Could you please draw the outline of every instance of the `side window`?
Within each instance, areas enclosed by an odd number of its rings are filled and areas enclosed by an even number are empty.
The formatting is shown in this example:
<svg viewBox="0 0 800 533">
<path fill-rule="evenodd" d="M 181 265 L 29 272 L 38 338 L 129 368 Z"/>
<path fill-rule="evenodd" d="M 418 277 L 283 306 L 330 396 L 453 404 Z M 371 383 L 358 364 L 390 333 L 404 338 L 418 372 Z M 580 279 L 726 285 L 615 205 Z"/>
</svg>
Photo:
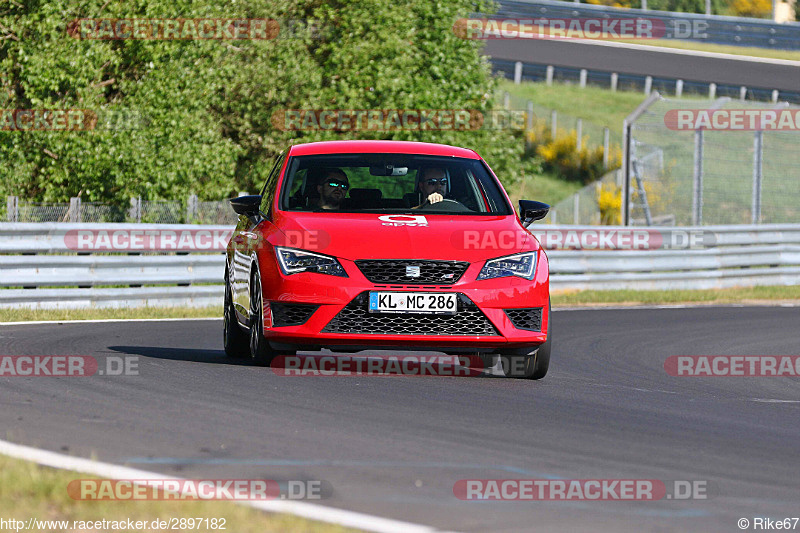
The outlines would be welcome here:
<svg viewBox="0 0 800 533">
<path fill-rule="evenodd" d="M 261 192 L 262 198 L 260 209 L 264 213 L 269 214 L 272 201 L 273 201 L 275 192 L 277 188 L 280 171 L 286 158 L 286 153 L 284 152 L 279 155 L 269 175 Z"/>
</svg>

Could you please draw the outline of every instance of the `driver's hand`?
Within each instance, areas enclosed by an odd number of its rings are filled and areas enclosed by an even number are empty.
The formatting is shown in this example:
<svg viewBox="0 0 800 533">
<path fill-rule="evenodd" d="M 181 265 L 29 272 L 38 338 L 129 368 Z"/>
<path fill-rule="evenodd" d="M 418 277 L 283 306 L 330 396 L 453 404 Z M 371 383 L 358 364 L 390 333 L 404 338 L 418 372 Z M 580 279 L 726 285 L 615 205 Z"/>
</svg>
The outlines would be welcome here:
<svg viewBox="0 0 800 533">
<path fill-rule="evenodd" d="M 443 196 L 439 193 L 435 192 L 430 194 L 427 198 L 428 203 L 433 204 L 440 202 L 443 200 Z"/>
</svg>

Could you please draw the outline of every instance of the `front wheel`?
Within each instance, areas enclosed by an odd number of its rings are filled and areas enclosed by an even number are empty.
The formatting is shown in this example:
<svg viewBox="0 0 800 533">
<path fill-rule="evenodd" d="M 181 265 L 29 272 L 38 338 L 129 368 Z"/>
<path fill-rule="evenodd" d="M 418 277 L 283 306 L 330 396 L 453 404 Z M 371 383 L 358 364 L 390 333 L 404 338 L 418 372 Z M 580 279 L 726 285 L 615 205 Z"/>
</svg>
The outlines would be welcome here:
<svg viewBox="0 0 800 533">
<path fill-rule="evenodd" d="M 223 343 L 225 353 L 228 357 L 238 359 L 244 358 L 250 356 L 249 341 L 248 335 L 239 325 L 233 304 L 230 286 L 226 277 L 225 284 Z"/>
<path fill-rule="evenodd" d="M 250 312 L 250 353 L 253 363 L 260 366 L 269 366 L 276 355 L 264 335 L 263 323 L 263 316 L 262 293 L 259 273 L 255 271 L 251 285 Z"/>
</svg>

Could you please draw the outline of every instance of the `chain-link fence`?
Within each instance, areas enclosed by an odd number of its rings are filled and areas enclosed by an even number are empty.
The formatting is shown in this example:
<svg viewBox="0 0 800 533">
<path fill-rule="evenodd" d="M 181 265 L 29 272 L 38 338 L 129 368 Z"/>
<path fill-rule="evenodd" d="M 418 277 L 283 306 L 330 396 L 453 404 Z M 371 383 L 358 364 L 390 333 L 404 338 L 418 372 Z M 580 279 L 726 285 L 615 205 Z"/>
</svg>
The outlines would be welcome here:
<svg viewBox="0 0 800 533">
<path fill-rule="evenodd" d="M 198 201 L 196 196 L 192 195 L 185 201 L 149 201 L 133 198 L 128 205 L 119 205 L 90 202 L 83 202 L 78 198 L 72 198 L 69 203 L 42 203 L 26 202 L 15 196 L 8 196 L 5 205 L 0 206 L 0 220 L 12 222 L 42 222 L 145 223 L 173 224 L 182 223 L 233 225 L 237 224 L 237 216 L 227 200 L 213 201 Z"/>
<path fill-rule="evenodd" d="M 560 137 L 573 132 L 577 135 L 580 131 L 581 146 L 589 148 L 612 145 L 621 145 L 621 137 L 619 133 L 603 125 L 589 121 L 581 117 L 546 107 L 505 92 L 502 96 L 503 100 L 507 100 L 508 109 L 519 111 L 533 111 L 534 120 L 544 124 L 554 133 Z"/>
<path fill-rule="evenodd" d="M 623 179 L 623 172 L 619 169 L 608 173 L 599 180 L 584 187 L 571 196 L 552 206 L 543 223 L 548 224 L 615 225 L 621 223 L 620 212 L 621 194 Z"/>
<path fill-rule="evenodd" d="M 800 223 L 800 149 L 800 125 L 794 120 L 800 116 L 800 107 L 719 98 L 709 105 L 709 100 L 672 100 L 656 96 L 628 126 L 628 174 L 629 200 L 626 207 L 630 223 L 696 225 L 758 223 Z M 792 121 L 779 121 L 788 116 Z"/>
</svg>

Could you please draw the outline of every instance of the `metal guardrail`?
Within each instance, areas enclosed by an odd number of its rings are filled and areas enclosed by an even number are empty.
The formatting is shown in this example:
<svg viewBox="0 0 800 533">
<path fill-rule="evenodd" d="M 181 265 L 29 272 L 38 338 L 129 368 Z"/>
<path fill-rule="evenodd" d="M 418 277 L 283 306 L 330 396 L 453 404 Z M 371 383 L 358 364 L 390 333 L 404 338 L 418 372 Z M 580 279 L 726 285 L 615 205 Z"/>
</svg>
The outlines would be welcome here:
<svg viewBox="0 0 800 533">
<path fill-rule="evenodd" d="M 703 22 L 706 37 L 694 36 L 687 33 L 682 39 L 702 42 L 731 45 L 792 50 L 800 50 L 800 23 L 778 23 L 768 20 L 749 18 L 636 9 L 632 8 L 621 8 L 551 0 L 500 0 L 497 17 L 514 18 L 548 17 L 553 18 L 579 18 L 593 17 L 617 19 L 625 18 L 644 17 L 663 21 L 667 29 L 682 28 L 691 28 L 697 22 Z"/>
<path fill-rule="evenodd" d="M 227 242 L 227 238 L 214 241 L 208 236 L 229 236 L 232 232 L 232 226 L 185 225 L 179 224 L 124 224 L 0 223 L 0 307 L 70 308 L 107 307 L 124 308 L 146 306 L 170 307 L 175 306 L 203 307 L 222 304 L 224 289 L 222 282 L 224 273 L 225 257 L 219 246 Z M 203 235 L 203 242 L 215 244 L 210 251 L 157 251 L 130 249 L 122 252 L 86 251 L 76 246 L 78 230 L 97 236 L 102 231 L 111 238 L 116 233 L 141 236 L 144 245 L 151 234 L 179 236 L 185 234 L 191 236 Z"/>
<path fill-rule="evenodd" d="M 0 307 L 64 308 L 162 306 L 198 306 L 221 305 L 223 296 L 224 253 L 207 253 L 77 253 L 65 241 L 65 235 L 76 229 L 171 231 L 202 230 L 231 232 L 231 228 L 224 226 L 92 224 L 0 224 Z M 574 226 L 534 224 L 529 229 L 538 236 L 552 231 L 576 235 L 588 232 L 644 232 L 658 237 L 653 242 L 662 242 L 673 234 L 692 235 L 705 246 L 695 249 L 607 250 L 587 249 L 577 250 L 561 249 L 547 250 L 551 274 L 550 286 L 553 290 L 616 289 L 711 289 L 738 286 L 800 284 L 800 224 L 684 227 L 678 228 L 640 228 L 616 226 Z M 545 247 L 548 240 L 540 237 Z"/>
<path fill-rule="evenodd" d="M 547 252 L 550 263 L 550 287 L 556 290 L 604 290 L 625 289 L 648 290 L 681 289 L 718 289 L 739 286 L 774 285 L 800 285 L 800 224 L 777 224 L 773 225 L 746 225 L 655 228 L 650 227 L 533 225 L 529 229 L 544 242 L 548 242 L 542 235 L 548 232 L 561 232 L 563 236 L 602 231 L 607 233 L 640 231 L 659 236 L 653 242 L 659 243 L 661 238 L 676 234 L 683 236 L 692 235 L 705 246 L 689 249 L 610 250 L 586 249 L 579 250 L 555 249 Z M 565 237 L 559 242 L 570 242 Z"/>
</svg>

